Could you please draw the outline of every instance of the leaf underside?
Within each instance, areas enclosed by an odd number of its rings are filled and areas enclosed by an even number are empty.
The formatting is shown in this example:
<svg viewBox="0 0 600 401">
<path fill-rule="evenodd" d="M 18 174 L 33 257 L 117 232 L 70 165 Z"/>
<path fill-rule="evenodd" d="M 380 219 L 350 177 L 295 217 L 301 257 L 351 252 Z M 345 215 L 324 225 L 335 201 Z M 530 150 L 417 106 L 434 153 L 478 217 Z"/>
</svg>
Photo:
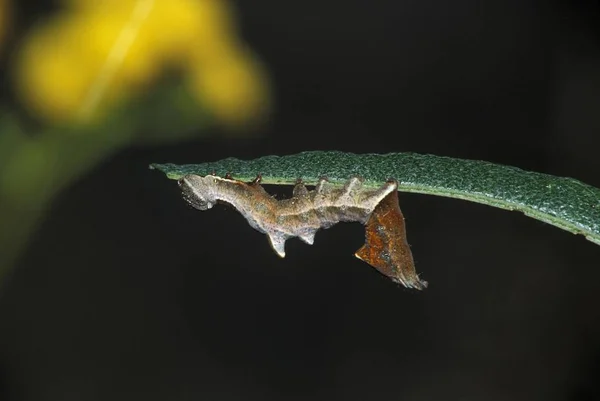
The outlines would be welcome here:
<svg viewBox="0 0 600 401">
<path fill-rule="evenodd" d="M 236 180 L 249 181 L 262 174 L 262 184 L 292 185 L 300 178 L 308 185 L 314 185 L 320 177 L 327 177 L 330 182 L 341 185 L 350 177 L 357 176 L 364 178 L 364 186 L 377 187 L 390 178 L 398 180 L 398 191 L 450 197 L 484 204 L 504 209 L 521 211 L 526 215 L 576 234 L 582 234 L 589 240 L 600 245 L 600 189 L 591 186 L 574 179 L 527 171 L 514 167 L 495 164 L 489 162 L 410 153 L 370 154 L 356 154 L 333 151 L 308 151 L 286 156 L 267 156 L 248 161 L 232 158 L 192 165 L 152 164 L 151 168 L 161 171 L 171 179 L 178 179 L 187 174 L 207 175 L 213 173 L 221 177 L 230 172 Z"/>
</svg>

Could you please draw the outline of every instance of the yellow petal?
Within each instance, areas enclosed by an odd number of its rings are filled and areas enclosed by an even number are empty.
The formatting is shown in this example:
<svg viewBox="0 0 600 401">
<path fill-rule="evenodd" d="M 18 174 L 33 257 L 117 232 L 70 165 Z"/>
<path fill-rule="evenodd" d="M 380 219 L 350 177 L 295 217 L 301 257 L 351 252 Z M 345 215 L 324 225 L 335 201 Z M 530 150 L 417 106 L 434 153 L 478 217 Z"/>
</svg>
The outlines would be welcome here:
<svg viewBox="0 0 600 401">
<path fill-rule="evenodd" d="M 122 44 L 122 34 L 134 10 L 125 8 L 121 2 L 121 8 L 114 8 L 112 14 L 101 8 L 93 12 L 85 12 L 81 11 L 62 14 L 34 28 L 25 39 L 16 66 L 18 92 L 32 110 L 43 118 L 55 122 L 63 122 L 77 119 L 94 121 L 111 104 L 131 91 L 133 85 L 147 84 L 156 74 L 160 66 L 152 58 L 153 53 L 148 50 L 147 44 L 136 36 L 130 36 L 125 49 L 118 49 Z M 115 50 L 122 52 L 115 57 Z"/>
<path fill-rule="evenodd" d="M 192 89 L 201 102 L 205 104 L 220 122 L 231 128 L 238 128 L 245 125 L 253 125 L 260 122 L 265 117 L 269 107 L 269 90 L 265 72 L 253 58 L 247 55 L 235 54 L 230 57 L 197 68 L 191 71 L 190 76 Z"/>
<path fill-rule="evenodd" d="M 61 28 L 63 19 L 56 19 L 35 28 L 28 36 L 23 44 L 17 57 L 15 67 L 17 92 L 26 104 L 34 113 L 48 120 L 57 121 L 69 120 L 74 117 L 90 85 L 92 78 L 89 70 L 81 67 L 81 55 L 64 34 Z"/>
<path fill-rule="evenodd" d="M 90 69 L 101 70 L 106 67 L 107 63 L 115 62 L 112 87 L 117 87 L 123 84 L 146 84 L 156 77 L 161 67 L 157 59 L 157 53 L 148 36 L 143 34 L 145 27 L 155 12 L 152 6 L 153 1 L 144 1 L 148 8 L 139 7 L 139 2 L 125 1 L 113 7 L 103 7 L 82 12 L 74 20 L 72 25 L 68 28 L 70 36 L 78 39 L 84 58 L 82 62 Z M 111 61 L 115 54 L 118 59 Z M 136 18 L 143 18 L 139 21 L 135 21 Z M 140 10 L 144 15 L 139 16 Z"/>
<path fill-rule="evenodd" d="M 189 59 L 190 52 L 199 50 L 203 54 L 212 54 L 224 40 L 228 41 L 234 32 L 233 10 L 228 1 L 222 0 L 155 0 L 155 11 L 144 28 L 153 44 L 167 59 L 178 61 Z"/>
</svg>

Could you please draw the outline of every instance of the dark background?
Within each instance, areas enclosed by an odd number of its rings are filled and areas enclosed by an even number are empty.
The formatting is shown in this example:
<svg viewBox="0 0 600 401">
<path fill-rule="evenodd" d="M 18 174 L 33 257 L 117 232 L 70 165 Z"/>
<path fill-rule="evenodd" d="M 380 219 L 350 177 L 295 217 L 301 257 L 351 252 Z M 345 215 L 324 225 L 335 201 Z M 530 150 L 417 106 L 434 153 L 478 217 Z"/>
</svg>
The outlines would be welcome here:
<svg viewBox="0 0 600 401">
<path fill-rule="evenodd" d="M 262 139 L 195 141 L 172 146 L 130 149 L 117 155 L 61 193 L 4 287 L 0 300 L 0 399 L 12 400 L 600 400 L 600 268 L 600 248 L 580 237 L 514 213 L 463 201 L 412 194 L 400 194 L 417 269 L 431 286 L 421 293 L 402 289 L 353 256 L 364 240 L 362 226 L 346 223 L 319 233 L 312 248 L 294 239 L 287 244 L 287 257 L 281 261 L 270 248 L 265 237 L 252 229 L 238 214 L 221 206 L 203 214 L 190 208 L 181 199 L 176 183 L 146 168 L 150 162 L 194 163 L 232 156 L 248 158 L 314 149 L 362 152 L 417 152 L 486 160 L 577 179 L 600 187 L 598 148 L 600 144 L 600 8 L 587 2 L 514 0 L 464 1 L 375 1 L 257 0 L 238 3 L 243 35 L 270 70 L 277 98 L 270 125 L 261 131 Z M 279 187 L 267 189 L 283 195 L 287 190 Z"/>
</svg>

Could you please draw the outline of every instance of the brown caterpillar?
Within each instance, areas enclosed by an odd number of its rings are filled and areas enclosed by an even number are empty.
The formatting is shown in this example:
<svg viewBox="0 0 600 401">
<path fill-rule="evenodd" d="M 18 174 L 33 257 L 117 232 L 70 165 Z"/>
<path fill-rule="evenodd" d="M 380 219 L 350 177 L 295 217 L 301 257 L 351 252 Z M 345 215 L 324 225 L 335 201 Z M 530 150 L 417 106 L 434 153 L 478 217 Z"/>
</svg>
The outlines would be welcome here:
<svg viewBox="0 0 600 401">
<path fill-rule="evenodd" d="M 277 200 L 267 193 L 260 184 L 260 174 L 251 184 L 232 179 L 230 173 L 224 178 L 213 175 L 202 176 L 189 174 L 181 178 L 179 182 L 185 200 L 196 209 L 203 210 L 211 209 L 216 202 L 223 202 L 231 205 L 242 214 L 253 228 L 267 235 L 274 251 L 281 257 L 285 257 L 285 241 L 296 236 L 308 244 L 313 244 L 316 232 L 322 228 L 326 229 L 339 222 L 359 222 L 367 225 L 365 245 L 355 255 L 370 264 L 387 276 L 409 288 L 424 289 L 428 284 L 420 279 L 415 271 L 411 252 L 406 240 L 403 217 L 398 206 L 396 180 L 390 180 L 377 189 L 363 188 L 363 180 L 358 177 L 351 177 L 344 186 L 335 186 L 322 177 L 310 192 L 300 180 L 293 189 L 293 195 L 290 199 Z"/>
</svg>

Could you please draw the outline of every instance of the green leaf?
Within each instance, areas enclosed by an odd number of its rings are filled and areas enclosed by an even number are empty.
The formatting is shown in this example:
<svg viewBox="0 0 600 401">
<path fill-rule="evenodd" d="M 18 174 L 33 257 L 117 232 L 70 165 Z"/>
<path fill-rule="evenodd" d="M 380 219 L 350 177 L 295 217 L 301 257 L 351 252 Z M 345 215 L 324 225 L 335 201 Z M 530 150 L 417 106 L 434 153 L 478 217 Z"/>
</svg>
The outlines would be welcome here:
<svg viewBox="0 0 600 401">
<path fill-rule="evenodd" d="M 515 167 L 499 165 L 488 162 L 409 153 L 373 154 L 355 154 L 340 152 L 309 151 L 287 156 L 269 156 L 247 161 L 229 158 L 218 161 L 192 165 L 154 164 L 150 167 L 164 172 L 168 178 L 177 179 L 187 174 L 207 175 L 213 172 L 220 176 L 230 172 L 235 179 L 249 181 L 261 173 L 263 184 L 293 185 L 299 177 L 308 185 L 314 185 L 319 177 L 326 176 L 332 183 L 343 184 L 351 175 L 364 177 L 366 186 L 376 187 L 391 177 L 398 180 L 400 191 L 442 196 L 467 200 L 505 209 L 521 211 L 526 215 L 553 225 L 576 234 L 582 234 L 589 240 L 600 245 L 600 189 L 591 186 L 571 178 L 565 178 L 521 170 Z"/>
</svg>

